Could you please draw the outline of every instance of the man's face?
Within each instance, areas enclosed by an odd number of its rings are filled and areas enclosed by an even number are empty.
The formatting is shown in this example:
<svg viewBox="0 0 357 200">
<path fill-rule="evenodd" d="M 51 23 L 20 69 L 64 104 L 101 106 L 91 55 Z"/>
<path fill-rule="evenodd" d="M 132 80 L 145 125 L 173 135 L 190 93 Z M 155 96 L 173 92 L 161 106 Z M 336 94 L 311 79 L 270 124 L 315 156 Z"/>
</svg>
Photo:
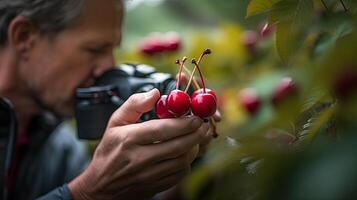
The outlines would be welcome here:
<svg viewBox="0 0 357 200">
<path fill-rule="evenodd" d="M 28 60 L 24 65 L 21 72 L 27 83 L 30 87 L 31 93 L 35 94 L 43 105 L 63 116 L 73 115 L 74 92 L 76 88 L 90 86 L 93 82 L 94 78 L 100 75 L 105 71 L 114 66 L 113 49 L 119 44 L 121 37 L 122 9 L 117 0 L 107 0 L 103 1 L 97 0 L 86 0 L 85 6 L 78 22 L 71 27 L 59 33 L 54 37 L 39 37 L 35 40 L 34 45 L 29 54 Z"/>
</svg>

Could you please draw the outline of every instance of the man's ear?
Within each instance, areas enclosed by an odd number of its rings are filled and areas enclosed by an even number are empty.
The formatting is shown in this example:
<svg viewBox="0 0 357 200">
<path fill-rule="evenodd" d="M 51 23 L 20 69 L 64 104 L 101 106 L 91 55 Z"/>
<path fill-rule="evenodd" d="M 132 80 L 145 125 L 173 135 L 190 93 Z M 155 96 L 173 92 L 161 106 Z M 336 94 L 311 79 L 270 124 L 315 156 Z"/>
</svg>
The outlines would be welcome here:
<svg viewBox="0 0 357 200">
<path fill-rule="evenodd" d="M 14 48 L 18 52 L 26 55 L 28 51 L 32 48 L 37 36 L 38 36 L 39 32 L 39 30 L 35 23 L 30 19 L 26 17 L 22 16 L 16 16 L 10 23 L 8 27 L 7 33 L 8 37 L 8 44 Z"/>
</svg>

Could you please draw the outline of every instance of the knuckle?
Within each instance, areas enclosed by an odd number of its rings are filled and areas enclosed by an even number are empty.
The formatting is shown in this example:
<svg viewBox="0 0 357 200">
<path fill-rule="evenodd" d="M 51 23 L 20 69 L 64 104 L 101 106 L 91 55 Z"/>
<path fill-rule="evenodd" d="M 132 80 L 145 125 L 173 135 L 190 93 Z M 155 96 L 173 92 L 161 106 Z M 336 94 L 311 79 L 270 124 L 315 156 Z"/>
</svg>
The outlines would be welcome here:
<svg viewBox="0 0 357 200">
<path fill-rule="evenodd" d="M 130 136 L 131 135 L 126 133 L 126 132 L 120 132 L 116 134 L 116 137 L 120 139 L 119 140 L 122 144 L 124 147 L 128 147 L 131 143 L 132 138 L 131 140 Z"/>
<path fill-rule="evenodd" d="M 117 143 L 121 142 L 120 141 L 115 133 L 116 132 L 115 129 L 107 129 L 107 131 L 106 131 L 102 140 L 104 144 L 106 147 L 106 149 L 114 149 Z"/>
<path fill-rule="evenodd" d="M 134 94 L 132 95 L 128 98 L 127 103 L 131 104 L 135 104 L 134 105 L 139 101 L 140 95 L 141 94 L 136 93 L 138 94 Z"/>
<path fill-rule="evenodd" d="M 120 132 L 119 130 L 116 134 L 119 139 L 123 144 L 123 145 L 127 146 L 131 146 L 135 144 L 136 144 L 137 138 L 136 139 L 137 135 L 132 133 L 135 131 L 134 127 L 130 126 L 124 126 L 120 128 Z"/>
</svg>

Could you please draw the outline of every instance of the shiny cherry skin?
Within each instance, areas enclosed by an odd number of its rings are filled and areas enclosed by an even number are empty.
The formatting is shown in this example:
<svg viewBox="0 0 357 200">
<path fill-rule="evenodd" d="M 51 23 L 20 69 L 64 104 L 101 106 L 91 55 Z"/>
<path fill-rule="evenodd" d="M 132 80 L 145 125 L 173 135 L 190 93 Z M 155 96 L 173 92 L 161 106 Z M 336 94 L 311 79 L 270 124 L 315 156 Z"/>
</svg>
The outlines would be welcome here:
<svg viewBox="0 0 357 200">
<path fill-rule="evenodd" d="M 182 45 L 181 43 L 182 43 L 180 36 L 175 32 L 169 32 L 165 34 L 167 35 L 166 36 L 164 41 L 165 50 L 168 51 L 176 51 L 180 49 Z"/>
<path fill-rule="evenodd" d="M 198 94 L 204 93 L 203 88 L 202 88 L 200 89 L 199 89 L 193 92 L 191 96 L 191 100 L 193 98 Z M 207 88 L 205 89 L 206 93 L 213 95 L 216 100 L 217 100 L 217 95 L 215 91 Z"/>
<path fill-rule="evenodd" d="M 166 104 L 167 95 L 162 95 L 158 101 L 156 105 L 156 114 L 159 119 L 172 118 L 176 117 L 171 113 L 168 110 Z"/>
<path fill-rule="evenodd" d="M 166 100 L 166 104 L 169 111 L 170 112 L 176 117 L 179 117 L 184 115 L 189 112 L 189 110 L 191 106 L 191 101 L 190 96 L 186 93 L 180 90 L 176 90 L 178 89 L 171 91 Z"/>
<path fill-rule="evenodd" d="M 297 88 L 295 83 L 291 77 L 284 77 L 280 82 L 276 88 L 274 90 L 272 96 L 272 102 L 275 106 L 279 104 L 283 101 L 290 96 L 292 96 L 297 92 Z"/>
<path fill-rule="evenodd" d="M 256 113 L 258 110 L 261 104 L 261 102 L 260 98 L 258 94 L 254 89 L 250 88 L 246 88 L 241 91 L 239 95 L 239 103 L 245 108 L 248 113 L 252 115 Z"/>
<path fill-rule="evenodd" d="M 216 99 L 212 94 L 206 93 L 200 93 L 192 97 L 191 98 L 191 109 L 193 114 L 202 118 L 207 118 L 211 116 L 216 112 L 217 108 L 217 103 Z"/>
<path fill-rule="evenodd" d="M 260 33 L 261 37 L 265 38 L 268 37 L 275 31 L 275 27 L 271 25 L 270 25 L 267 23 L 266 22 L 262 28 L 261 27 Z"/>
</svg>

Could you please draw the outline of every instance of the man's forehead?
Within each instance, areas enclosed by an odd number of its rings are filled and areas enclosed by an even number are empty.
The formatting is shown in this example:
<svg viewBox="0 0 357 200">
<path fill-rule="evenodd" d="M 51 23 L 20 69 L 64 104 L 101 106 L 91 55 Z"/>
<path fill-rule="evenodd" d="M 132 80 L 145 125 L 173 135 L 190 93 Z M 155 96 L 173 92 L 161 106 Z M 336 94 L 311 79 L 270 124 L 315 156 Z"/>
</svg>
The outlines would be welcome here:
<svg viewBox="0 0 357 200">
<path fill-rule="evenodd" d="M 85 25 L 94 24 L 101 26 L 114 26 L 121 27 L 122 19 L 124 10 L 121 1 L 115 0 L 85 0 L 85 2 L 81 16 L 79 18 L 79 23 L 81 23 Z"/>
</svg>

